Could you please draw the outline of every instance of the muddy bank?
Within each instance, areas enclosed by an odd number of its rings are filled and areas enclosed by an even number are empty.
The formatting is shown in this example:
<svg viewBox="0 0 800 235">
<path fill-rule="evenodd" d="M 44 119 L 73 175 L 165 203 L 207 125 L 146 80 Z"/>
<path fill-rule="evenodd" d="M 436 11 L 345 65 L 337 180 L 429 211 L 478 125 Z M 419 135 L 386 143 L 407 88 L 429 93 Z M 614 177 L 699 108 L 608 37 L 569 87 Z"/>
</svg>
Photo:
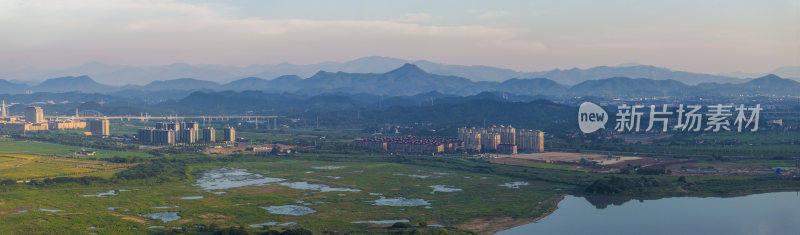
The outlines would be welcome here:
<svg viewBox="0 0 800 235">
<path fill-rule="evenodd" d="M 558 209 L 558 203 L 565 198 L 566 195 L 560 195 L 559 197 L 546 200 L 539 203 L 536 208 L 530 213 L 535 215 L 537 211 L 545 210 L 540 216 L 532 218 L 523 218 L 501 217 L 489 217 L 477 218 L 454 226 L 459 229 L 477 232 L 480 234 L 492 234 L 512 228 L 523 225 L 535 222 L 551 214 Z M 551 207 L 547 208 L 549 205 L 554 205 Z"/>
</svg>

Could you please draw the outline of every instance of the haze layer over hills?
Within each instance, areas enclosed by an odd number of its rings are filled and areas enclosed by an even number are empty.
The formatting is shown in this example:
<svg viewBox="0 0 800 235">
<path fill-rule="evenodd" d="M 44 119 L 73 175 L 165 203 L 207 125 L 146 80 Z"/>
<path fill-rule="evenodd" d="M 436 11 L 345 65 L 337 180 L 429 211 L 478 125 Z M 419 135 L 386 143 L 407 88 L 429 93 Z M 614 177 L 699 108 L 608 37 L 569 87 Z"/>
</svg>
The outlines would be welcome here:
<svg viewBox="0 0 800 235">
<path fill-rule="evenodd" d="M 699 84 L 689 84 L 679 81 L 687 78 L 680 76 L 686 72 L 676 72 L 676 79 L 633 78 L 620 76 L 598 79 L 588 79 L 573 85 L 569 85 L 547 78 L 512 78 L 501 82 L 491 81 L 474 81 L 466 78 L 450 75 L 441 75 L 430 73 L 413 64 L 406 64 L 385 73 L 354 73 L 321 71 L 307 78 L 291 75 L 285 75 L 269 80 L 256 77 L 249 77 L 222 84 L 193 78 L 184 78 L 161 81 L 155 81 L 143 86 L 136 85 L 114 86 L 100 83 L 87 76 L 53 78 L 36 85 L 17 84 L 0 79 L 0 93 L 15 94 L 37 92 L 59 93 L 64 92 L 99 93 L 128 97 L 150 97 L 152 93 L 185 95 L 192 91 L 258 91 L 266 93 L 288 93 L 300 95 L 343 94 L 367 94 L 385 96 L 409 96 L 431 92 L 459 96 L 466 96 L 478 94 L 482 92 L 499 92 L 511 94 L 534 96 L 672 96 L 681 97 L 703 95 L 717 95 L 721 96 L 738 95 L 800 95 L 800 82 L 771 75 L 753 79 L 735 79 L 736 83 L 731 82 L 721 83 L 715 78 L 695 79 L 704 82 Z"/>
<path fill-rule="evenodd" d="M 51 78 L 87 75 L 100 83 L 117 86 L 130 85 L 145 85 L 151 82 L 187 78 L 224 83 L 248 77 L 254 77 L 269 80 L 286 75 L 293 75 L 303 78 L 310 77 L 320 71 L 356 73 L 383 73 L 397 68 L 407 63 L 413 64 L 432 74 L 457 76 L 476 81 L 503 81 L 513 78 L 547 78 L 566 85 L 573 85 L 588 80 L 594 80 L 615 77 L 648 78 L 659 80 L 673 79 L 691 85 L 707 82 L 728 83 L 744 82 L 739 78 L 751 78 L 764 76 L 769 73 L 735 73 L 727 75 L 716 75 L 678 71 L 649 65 L 627 64 L 616 66 L 602 66 L 584 69 L 575 68 L 533 72 L 524 72 L 488 66 L 449 65 L 422 60 L 413 61 L 394 58 L 373 56 L 361 58 L 346 62 L 328 62 L 316 64 L 298 65 L 288 63 L 253 65 L 242 67 L 215 65 L 192 65 L 179 63 L 161 66 L 128 66 L 104 64 L 96 62 L 65 69 L 29 69 L 12 72 L 0 73 L 0 79 L 32 85 Z M 785 66 L 770 72 L 782 77 L 800 78 L 800 67 L 792 66 Z"/>
</svg>

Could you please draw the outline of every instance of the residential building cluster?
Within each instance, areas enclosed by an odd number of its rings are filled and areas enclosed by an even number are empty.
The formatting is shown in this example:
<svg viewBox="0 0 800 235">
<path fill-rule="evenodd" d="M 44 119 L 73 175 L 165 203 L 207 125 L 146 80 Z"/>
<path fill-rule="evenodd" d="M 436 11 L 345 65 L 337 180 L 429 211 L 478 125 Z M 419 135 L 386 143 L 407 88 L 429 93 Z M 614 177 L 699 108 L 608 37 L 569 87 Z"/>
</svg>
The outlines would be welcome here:
<svg viewBox="0 0 800 235">
<path fill-rule="evenodd" d="M 505 126 L 501 125 L 486 128 L 464 127 L 458 129 L 458 139 L 462 141 L 464 149 L 486 152 L 495 152 L 509 154 L 515 154 L 519 151 L 523 151 L 544 152 L 544 133 L 538 130 L 522 129 L 518 130 L 511 126 Z"/>
<path fill-rule="evenodd" d="M 358 139 L 353 142 L 354 147 L 364 149 L 394 153 L 431 154 L 439 153 L 451 150 L 463 149 L 481 152 L 492 152 L 508 154 L 516 154 L 520 151 L 531 152 L 544 152 L 544 133 L 538 130 L 522 129 L 518 130 L 511 126 L 505 126 L 501 125 L 487 128 L 465 127 L 459 128 L 457 138 L 453 138 L 434 136 L 430 137 L 406 136 L 384 137 L 376 137 L 365 139 Z"/>
<path fill-rule="evenodd" d="M 155 128 L 151 127 L 142 128 L 137 130 L 137 139 L 142 142 L 149 143 L 168 144 L 185 143 L 189 144 L 196 143 L 200 140 L 200 133 L 202 133 L 202 142 L 216 142 L 216 130 L 212 127 L 205 127 L 201 132 L 197 122 L 157 122 Z M 224 140 L 227 142 L 231 142 L 235 141 L 235 129 L 232 127 L 226 127 L 224 130 Z"/>
<path fill-rule="evenodd" d="M 4 99 L 0 104 L 0 128 L 18 131 L 33 131 L 54 130 L 77 129 L 83 129 L 87 127 L 87 123 L 82 121 L 72 119 L 60 120 L 51 120 L 49 121 L 45 118 L 44 113 L 42 108 L 37 106 L 26 107 L 21 120 L 17 117 L 13 117 L 8 114 L 7 107 Z"/>
<path fill-rule="evenodd" d="M 358 139 L 353 142 L 353 145 L 358 148 L 369 149 L 376 151 L 381 151 L 393 153 L 431 154 L 434 154 L 457 149 L 462 145 L 462 141 L 452 138 L 436 136 L 427 137 L 409 136 L 385 137 L 377 137 L 365 139 Z"/>
</svg>

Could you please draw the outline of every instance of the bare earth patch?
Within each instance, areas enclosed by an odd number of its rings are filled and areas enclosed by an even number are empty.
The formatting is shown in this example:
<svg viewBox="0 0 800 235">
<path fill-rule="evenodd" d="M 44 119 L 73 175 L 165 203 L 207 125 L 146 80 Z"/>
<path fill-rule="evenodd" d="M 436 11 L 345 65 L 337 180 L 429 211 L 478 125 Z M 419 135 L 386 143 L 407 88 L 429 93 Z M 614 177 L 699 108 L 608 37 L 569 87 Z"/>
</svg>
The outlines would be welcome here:
<svg viewBox="0 0 800 235">
<path fill-rule="evenodd" d="M 230 220 L 231 218 L 231 216 L 221 215 L 223 214 L 211 213 L 205 213 L 198 216 L 204 220 L 202 221 L 207 221 L 218 222 L 223 223 Z"/>
<path fill-rule="evenodd" d="M 115 216 L 121 217 L 121 219 L 130 221 L 138 223 L 145 224 L 147 221 L 145 219 L 137 217 L 129 216 L 118 213 L 112 212 L 110 213 Z"/>
<path fill-rule="evenodd" d="M 534 222 L 539 218 L 515 219 L 511 217 L 484 217 L 482 218 L 477 218 L 461 224 L 454 226 L 457 228 L 470 231 L 474 231 L 480 234 L 493 234 L 497 232 L 518 226 Z"/>
<path fill-rule="evenodd" d="M 546 200 L 539 203 L 532 213 L 545 209 L 544 207 L 550 204 L 556 204 L 552 208 L 546 211 L 540 216 L 533 218 L 523 218 L 501 217 L 489 217 L 477 218 L 455 226 L 455 227 L 463 230 L 474 231 L 480 234 L 492 234 L 515 227 L 534 222 L 551 214 L 558 208 L 557 203 L 564 199 L 564 195 L 560 196 L 561 197 Z"/>
</svg>

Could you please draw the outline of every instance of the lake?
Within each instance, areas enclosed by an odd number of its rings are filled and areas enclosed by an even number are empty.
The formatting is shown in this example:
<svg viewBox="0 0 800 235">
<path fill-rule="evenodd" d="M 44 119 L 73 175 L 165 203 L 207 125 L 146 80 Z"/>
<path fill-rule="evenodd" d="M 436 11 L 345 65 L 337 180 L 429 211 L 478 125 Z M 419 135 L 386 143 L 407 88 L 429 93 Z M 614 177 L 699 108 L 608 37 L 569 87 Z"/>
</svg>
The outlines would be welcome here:
<svg viewBox="0 0 800 235">
<path fill-rule="evenodd" d="M 687 197 L 668 198 L 641 201 L 633 200 L 617 205 L 601 205 L 605 209 L 600 209 L 582 197 L 568 196 L 559 203 L 557 211 L 536 222 L 501 231 L 498 235 L 537 234 L 796 234 L 800 233 L 800 197 L 797 192 L 778 192 L 726 198 L 711 197 L 707 198 Z"/>
</svg>

